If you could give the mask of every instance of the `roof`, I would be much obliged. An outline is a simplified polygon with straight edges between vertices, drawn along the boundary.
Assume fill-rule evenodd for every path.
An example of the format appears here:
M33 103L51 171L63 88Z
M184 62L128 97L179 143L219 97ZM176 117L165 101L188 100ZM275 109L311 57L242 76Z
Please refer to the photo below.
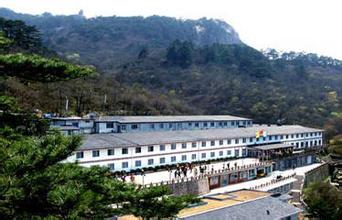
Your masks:
M265 150L281 149L284 148L293 148L294 146L287 143L279 143L275 144L261 145L253 147L254 149Z
M85 150L109 148L140 146L164 144L197 141L211 140L228 139L246 137L255 137L255 133L260 130L266 130L268 135L276 135L289 134L324 131L323 130L294 125L278 126L253 126L245 128L234 128L218 129L196 130L167 131L141 132L119 133L103 133L86 135L83 143L80 149Z
M177 116L101 116L95 121L101 122L114 121L122 123L148 123L155 122L153 123L160 122L183 122L204 121L221 121L242 120L251 120L251 119L234 116L228 115L181 115Z
M64 131L73 130L80 130L80 128L75 126L51 126L52 129L56 129Z
M267 220L279 219L299 213L301 210L291 205L276 198L272 197L270 193L248 190L242 190L222 195L229 195L231 196L221 200L206 198L202 200L207 204L185 209L180 212L178 216L179 219L190 220L205 220L209 219L222 220L230 219L237 220L250 220L254 219Z

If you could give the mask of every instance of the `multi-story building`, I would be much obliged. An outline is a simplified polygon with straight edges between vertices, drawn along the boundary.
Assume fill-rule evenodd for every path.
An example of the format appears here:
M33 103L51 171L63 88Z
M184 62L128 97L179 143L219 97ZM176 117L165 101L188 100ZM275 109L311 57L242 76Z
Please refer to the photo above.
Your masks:
M98 132L100 133L86 135L84 142L80 149L67 159L73 161L77 160L80 165L89 166L95 165L108 166L112 170L127 170L173 164L200 161L204 161L212 159L223 158L246 157L248 154L248 150L260 146L269 145L282 147L281 144L293 146L293 150L301 150L322 145L322 134L323 130L294 125L273 126L252 126L247 119L244 127L236 127L236 120L234 119L235 128L219 128L220 122L224 124L222 116L207 116L196 122L193 116L189 116L190 120L185 123L199 123L203 127L206 120L208 128L204 130L182 127L185 130L147 131L143 128L144 123L153 124L161 123L159 122L150 120L148 115L143 122L143 117L139 117L139 131L144 131L146 132L132 132L126 128L127 132L114 133ZM162 123L171 123L176 124L180 121L173 122L170 120ZM133 121L126 120L127 124L132 126ZM208 119L211 117L218 119L217 121ZM265 135L259 136L260 130ZM182 116L184 124L186 116ZM94 123L102 123L102 121L95 121ZM244 120L241 119L241 122L243 126ZM210 122L215 122L212 127ZM137 119L133 123L138 123Z
M253 124L251 119L244 118L226 115L200 115L196 116L111 116L89 117L82 118L80 117L54 117L50 119L52 127L59 129L66 134L83 134L96 133L119 133L163 131L190 130L201 130L221 128L251 127Z

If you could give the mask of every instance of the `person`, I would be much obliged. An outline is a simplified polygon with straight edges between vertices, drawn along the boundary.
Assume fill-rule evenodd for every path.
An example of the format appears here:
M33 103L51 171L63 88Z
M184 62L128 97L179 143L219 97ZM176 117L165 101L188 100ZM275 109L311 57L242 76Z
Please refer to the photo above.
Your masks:
M212 165L211 172L214 173L214 165Z
M227 163L227 169L230 169L230 165L231 164Z
M130 179L133 184L135 179L135 178L133 173L130 174Z
M195 166L193 169L194 176L197 177L197 170Z
M178 174L178 170L176 169L174 172L174 178L176 179Z

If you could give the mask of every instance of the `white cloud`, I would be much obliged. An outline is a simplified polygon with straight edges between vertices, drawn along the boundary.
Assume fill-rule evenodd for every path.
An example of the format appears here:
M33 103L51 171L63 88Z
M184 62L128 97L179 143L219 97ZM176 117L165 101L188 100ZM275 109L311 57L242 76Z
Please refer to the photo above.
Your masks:
M119 16L142 16L159 15L170 16L180 18L198 18L203 17L223 19L235 28L244 42L258 49L271 47L280 50L289 50L313 52L342 59L342 30L341 26L342 14L340 11L342 7L342 1L338 0L57 0L0 0L0 6L10 8L18 12L26 13L39 14L46 12L50 12L54 14L76 14L82 8L87 17L116 15Z

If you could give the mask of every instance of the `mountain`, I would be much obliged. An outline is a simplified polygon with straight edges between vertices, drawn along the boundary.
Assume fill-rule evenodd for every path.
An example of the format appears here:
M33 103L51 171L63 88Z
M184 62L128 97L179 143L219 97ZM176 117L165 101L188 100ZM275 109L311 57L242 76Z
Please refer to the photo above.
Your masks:
M5 85L19 96L23 103L31 108L37 108L47 111L63 112L63 108L66 97L70 99L70 109L79 114L97 110L106 114L233 114L253 118L256 123L275 123L280 120L287 124L298 123L311 126L321 126L330 118L342 112L342 61L314 54L297 53L293 52L281 53L274 50L258 51L240 41L238 35L229 25L224 22L212 19L186 20L154 16L146 18L138 17L102 17L87 19L81 15L63 16L54 16L47 14L36 16L16 13L6 9L0 9L0 16L13 19L21 19L39 29L43 37L45 46L53 49L60 55L71 61L94 65L100 73L100 77L61 84L32 86L11 81Z
M209 45L214 43L229 44L242 44L237 33L230 25L223 21L214 19L184 20L167 17L156 16L146 17L99 17L87 19L83 15L60 16L53 16L49 13L45 13L41 15L32 15L16 13L6 8L0 8L0 17L15 20L22 20L30 25L34 25L43 35L43 41L52 49L58 52L62 55L66 56L79 58L86 63L101 63L100 67L105 67L114 65L136 56L143 48L165 48L175 40L178 39L182 41L191 41L197 46Z

